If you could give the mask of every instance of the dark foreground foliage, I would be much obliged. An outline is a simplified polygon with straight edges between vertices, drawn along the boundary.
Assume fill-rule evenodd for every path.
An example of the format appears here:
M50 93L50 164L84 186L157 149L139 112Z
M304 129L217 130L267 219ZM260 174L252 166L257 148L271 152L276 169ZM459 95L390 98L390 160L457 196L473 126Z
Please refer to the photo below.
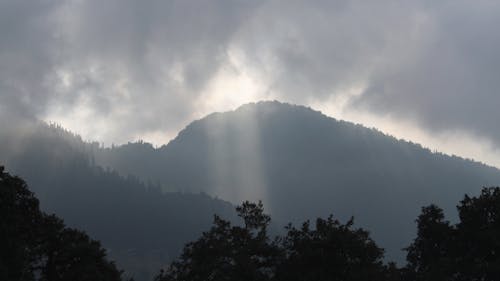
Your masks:
M317 219L313 230L308 222L304 223L300 229L289 225L287 229L287 235L271 240L268 235L267 230L270 220L269 216L264 214L262 204L244 202L242 206L237 208L237 212L244 222L244 226L233 226L227 221L215 216L213 227L198 240L187 245L181 257L157 277L157 281L190 280L194 281L201 280L327 280L386 280L391 274L393 265L387 266L382 263L383 252L369 236L368 232L362 229L353 228L353 220L343 224L331 217L325 220Z
M500 188L484 188L480 196L472 198L466 195L457 207L459 214L459 222L454 225L445 220L443 210L434 205L422 208L422 214L417 218L418 230L417 236L407 249L407 265L400 269L393 263L383 264L383 249L379 248L364 229L353 227L353 219L343 224L331 216L327 219L317 219L313 228L308 220L299 228L289 225L285 236L270 240L267 230L271 218L265 214L261 203L257 204L246 202L236 210L244 222L243 226L234 226L216 215L211 229L203 234L201 238L186 245L181 257L158 275L156 281L238 280L315 281L330 280L355 281L359 280L452 281L489 281L500 280Z
M195 241L186 245L180 257L156 277L156 281L246 280L279 281L318 281L329 280L356 281L360 280L415 281L432 280L455 281L489 281L500 280L500 187L483 189L478 197L465 196L457 207L459 220L455 225L446 220L443 210L435 205L425 206L417 220L417 236L407 249L407 265L399 269L394 263L384 263L384 252L371 238L366 230L354 227L352 219L343 224L331 216L326 219L318 218L313 225L308 220L297 228L291 224L287 226L285 235L271 239L267 231L271 220L264 212L262 203L245 202L235 210L243 221L242 225L235 225L215 215L212 228ZM105 251L98 241L92 240L84 232L66 227L58 217L41 212L38 201L22 179L9 175L0 165L0 280L82 281L99 280L117 281L122 280L122 272L117 269L114 263L107 260Z
M470 197L466 195L457 207L459 216L459 222L453 225L446 221L442 209L434 205L422 208L422 213L417 220L418 226L418 232L417 237L408 249L407 266L404 270L407 280L444 280L451 280L455 281L476 280L487 281L500 280L500 187L484 188L478 197Z
M84 232L74 229L67 228L61 220L53 215L48 215L40 211L38 201L22 179L8 175L0 165L0 280L16 280L64 281L68 280L79 281L116 281L121 280L121 273L114 264L106 259L106 253L98 241L90 239Z

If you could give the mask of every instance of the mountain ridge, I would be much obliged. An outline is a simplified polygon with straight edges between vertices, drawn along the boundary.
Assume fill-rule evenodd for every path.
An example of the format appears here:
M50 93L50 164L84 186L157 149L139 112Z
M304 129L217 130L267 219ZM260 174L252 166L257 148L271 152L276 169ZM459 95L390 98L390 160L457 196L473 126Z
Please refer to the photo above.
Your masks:
M247 104L232 111L211 114L191 123L166 145L152 151L149 158L135 157L123 151L132 148L133 144L106 150L97 161L116 168L123 164L122 173L137 172L137 176L158 182L168 190L180 190L188 192L204 192L237 204L244 200L262 200L277 221L298 221L327 215L332 213L345 220L353 214L361 225L373 231L375 236L388 251L389 257L401 261L404 254L399 249L407 246L415 230L412 223L423 205L438 203L453 219L455 205L465 193L476 194L482 186L498 185L500 181L500 170L480 162L435 152L416 143L398 139L375 129L333 118L306 107L272 101ZM378 224L395 230L394 234L384 236L381 228ZM147 171L139 171L141 166L148 167ZM398 238L398 228L403 230ZM393 214L396 209L402 214Z
M104 176L113 171L147 185L160 186L163 190L197 194L201 193L236 204L244 200L262 200L274 219L280 223L297 222L333 214L342 221L354 216L357 225L370 229L381 246L387 249L388 259L403 261L404 252L400 250L408 245L415 234L415 220L422 206L435 203L443 207L448 217L454 218L456 204L465 193L474 195L484 186L499 185L500 173L498 169L479 162L435 152L418 144L390 136L376 129L333 118L311 108L272 101L245 104L232 111L212 114L192 122L167 144L157 148L145 142L138 142L105 148L96 143L85 142L77 135L53 126L48 129L21 129L14 126L13 135L19 134L18 140L4 131L0 132L0 156L11 154L13 160L25 157L34 161L26 161L17 170L33 173L27 176L28 181L35 179L45 186L51 182L40 175L38 167L49 168L51 163L57 163L62 155L77 167L87 163L103 167ZM30 130L42 135L47 134L51 137L39 143L27 141ZM33 155L13 153L23 147L34 152ZM38 151L45 153L43 157L30 158ZM75 156L75 152L85 156L85 160ZM64 177L68 180L72 177L69 171ZM43 204L45 196L42 192L40 198ZM38 161L44 157L52 161Z
M160 268L164 266L178 255L185 244L199 235L209 227L215 213L231 220L235 219L234 206L228 202L202 194L163 192L158 185L132 176L120 176L116 171L96 165L91 153L99 144L85 142L77 135L56 125L39 122L21 124L11 124L10 128L4 127L0 134L0 166L5 166L8 171L25 179L30 188L40 200L41 208L48 213L54 213L63 219L68 226L82 229L100 241L120 267L127 270L126 275L137 280L151 280Z
M275 104L300 108L312 111L319 114L324 117L336 122L346 123L355 126L359 126L393 139L397 141L405 142L411 145L415 145L434 154L442 155L454 158L457 158L468 161L490 168L497 169L500 173L500 168L477 159L466 157L456 154L452 154L433 149L418 142L415 142L410 139L397 137L389 133L383 131L375 127L370 127L363 124L336 118L326 114L309 106L296 104L274 100L262 100L264 101L251 102L243 104L232 110L212 112L200 118L195 119L178 132L176 136L164 144L158 145L154 145L153 143L140 139L136 141L128 141L127 143L119 144L112 144L115 148L120 147L124 147L132 145L143 145L150 148L155 151L161 150L173 142L187 129L188 129L195 124L206 119L215 118L220 115L236 112L247 107L257 106L269 104ZM111 149L112 147L104 147L103 145L102 149Z

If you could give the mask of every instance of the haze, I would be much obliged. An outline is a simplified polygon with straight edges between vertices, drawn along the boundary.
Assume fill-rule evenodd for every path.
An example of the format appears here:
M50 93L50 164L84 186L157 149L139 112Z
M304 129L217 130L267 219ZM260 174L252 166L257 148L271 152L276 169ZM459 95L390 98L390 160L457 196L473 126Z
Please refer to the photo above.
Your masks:
M475 159L500 167L500 134L498 128L500 98L498 73L500 41L498 34L500 3L493 1L380 1L368 2L346 1L94 1L0 1L0 110L60 124L90 140L100 141L107 146L141 139L158 145L166 143L191 121L212 112L230 110L248 102L273 99L314 107L328 115L374 127L393 135L420 143L432 149Z
M405 1L307 0L140 0L0 0L0 237L0 280L88 280L105 281L239 280L243 281L344 280L500 280L500 214L500 76L500 1L482 0Z

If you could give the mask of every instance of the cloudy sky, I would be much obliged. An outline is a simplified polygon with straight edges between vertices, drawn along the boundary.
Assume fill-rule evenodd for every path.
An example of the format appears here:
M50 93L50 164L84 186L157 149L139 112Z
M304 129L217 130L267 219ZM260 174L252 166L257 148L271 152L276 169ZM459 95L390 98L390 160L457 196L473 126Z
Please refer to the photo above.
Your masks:
M164 1L142 0L73 1L43 0L38 1L0 0L0 111L56 122L82 135L84 139L101 141L107 145L142 139L158 144L165 143L191 121L211 112L231 110L246 102L273 99L310 106L332 116L367 125L437 150L469 157L500 167L500 32L500 1L466 0L420 1L362 1L308 0L300 1L222 0Z

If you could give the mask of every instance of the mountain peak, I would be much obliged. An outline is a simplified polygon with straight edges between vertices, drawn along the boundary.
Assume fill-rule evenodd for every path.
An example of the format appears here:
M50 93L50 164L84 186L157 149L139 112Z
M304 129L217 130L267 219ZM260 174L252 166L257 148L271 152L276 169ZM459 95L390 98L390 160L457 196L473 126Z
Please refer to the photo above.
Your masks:
M281 222L299 221L327 216L332 213L339 219L347 219L354 215L359 225L371 230L378 243L387 249L388 259L404 260L404 252L399 250L407 246L415 234L414 220L423 206L433 203L443 207L448 216L454 213L456 203L462 199L463 194L477 194L483 186L491 186L500 184L500 171L475 162L430 151L416 144L399 140L373 129L331 118L309 108L276 101L264 101L243 105L232 111L211 114L190 124L169 144L158 149L130 145L127 150L119 148L100 150L96 162L116 169L123 174L132 174L142 179L161 184L166 190L196 193L202 192L238 204L245 200L262 200L274 218Z
M161 151L163 159L157 176L171 188L194 192L202 191L236 203L246 200L263 200L275 218L281 221L309 219L334 213L345 220L354 215L362 226L372 230L374 235L387 250L390 257L402 260L404 253L399 250L407 246L414 232L414 220L422 206L435 202L451 213L464 193L475 194L483 187L500 183L500 172L496 169L460 158L432 152L416 144L396 139L381 132L348 122L334 119L310 108L274 101L265 101L243 105L232 111L212 114L191 124ZM396 230L391 233L387 228Z

